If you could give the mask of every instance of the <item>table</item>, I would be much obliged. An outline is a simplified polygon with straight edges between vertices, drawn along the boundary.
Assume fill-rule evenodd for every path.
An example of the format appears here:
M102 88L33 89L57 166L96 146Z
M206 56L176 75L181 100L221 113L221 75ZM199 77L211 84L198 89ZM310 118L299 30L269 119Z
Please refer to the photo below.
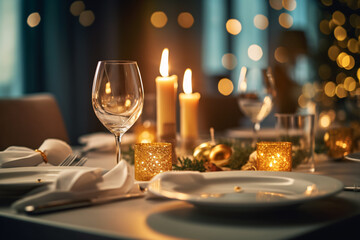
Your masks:
M315 238L322 239L326 237L339 237L344 238L358 234L356 225L360 224L360 192L344 192L332 197L307 203L299 206L276 211L245 213L212 213L199 211L190 204L173 200L140 198L121 201L91 207L76 209L36 216L29 216L15 213L7 204L0 207L0 233L1 239L105 239L311 239ZM340 180L346 185L360 184L360 163L345 161L336 162L332 161L322 161L317 163L317 174L331 176ZM110 169L115 165L115 153L91 153L86 165L90 167L97 167L101 166Z

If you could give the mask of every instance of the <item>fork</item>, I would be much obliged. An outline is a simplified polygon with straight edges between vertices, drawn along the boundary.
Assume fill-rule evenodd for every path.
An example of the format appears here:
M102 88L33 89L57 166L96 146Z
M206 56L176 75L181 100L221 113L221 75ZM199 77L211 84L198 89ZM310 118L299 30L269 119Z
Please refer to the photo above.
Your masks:
M73 154L70 154L67 158L60 163L59 166L83 166L87 160L87 159L88 158L84 157L79 158L77 155Z

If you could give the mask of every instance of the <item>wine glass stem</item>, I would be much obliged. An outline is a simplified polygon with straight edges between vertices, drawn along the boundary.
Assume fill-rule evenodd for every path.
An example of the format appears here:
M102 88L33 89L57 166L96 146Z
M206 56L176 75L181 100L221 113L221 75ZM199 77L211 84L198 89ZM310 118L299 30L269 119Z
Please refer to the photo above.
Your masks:
M118 164L121 160L121 135L115 135L116 147L116 158Z
M253 139L252 146L255 147L256 147L256 144L258 140L258 132L260 128L260 124L261 123L257 122L253 124Z

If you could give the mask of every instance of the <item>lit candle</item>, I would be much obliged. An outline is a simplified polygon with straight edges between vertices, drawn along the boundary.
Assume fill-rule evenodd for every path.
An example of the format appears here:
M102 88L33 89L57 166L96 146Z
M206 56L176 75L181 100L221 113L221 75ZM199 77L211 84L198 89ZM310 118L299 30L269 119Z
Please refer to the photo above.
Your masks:
M181 136L183 140L196 140L198 137L198 105L200 97L200 93L192 93L192 71L188 67L184 74L183 87L184 93L180 93L179 97L180 103L180 130Z
M156 88L157 110L157 134L160 141L164 140L168 141L172 139L176 139L176 96L178 83L177 82L177 76L175 75L169 76L169 68L168 61L169 55L169 51L166 47L162 53L161 61L160 66L160 74L163 75L156 78Z
M291 142L258 142L257 145L257 170L270 171L291 171L292 167L292 146Z

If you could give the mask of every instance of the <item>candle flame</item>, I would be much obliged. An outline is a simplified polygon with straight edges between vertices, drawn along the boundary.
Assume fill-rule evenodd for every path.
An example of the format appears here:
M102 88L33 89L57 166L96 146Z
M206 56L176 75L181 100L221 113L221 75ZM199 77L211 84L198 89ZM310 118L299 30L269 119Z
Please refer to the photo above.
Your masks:
M169 67L168 63L169 55L169 50L166 48L165 48L162 53L161 62L160 61L160 66L159 71L160 69L160 74L164 77L168 77L169 75Z
M241 69L239 78L238 87L238 92L241 92L246 91L247 85L246 80L245 76L246 77L247 68L244 65Z
M185 71L184 75L183 84L183 89L186 94L191 94L192 92L192 72L190 68L187 68Z

